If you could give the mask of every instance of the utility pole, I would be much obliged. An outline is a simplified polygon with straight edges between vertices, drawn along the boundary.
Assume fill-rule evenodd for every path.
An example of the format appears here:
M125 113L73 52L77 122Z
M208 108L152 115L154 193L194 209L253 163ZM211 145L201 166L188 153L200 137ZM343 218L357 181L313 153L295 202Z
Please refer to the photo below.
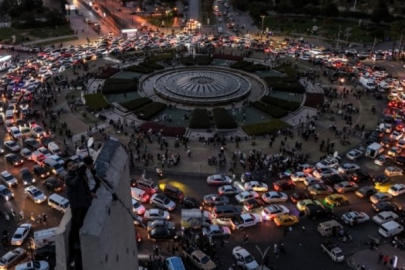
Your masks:
M261 33L261 37L263 37L264 29L264 21L265 15L261 15L262 21Z
M341 30L341 25L339 25L339 31L337 36L336 47L338 50L339 46L339 42Z

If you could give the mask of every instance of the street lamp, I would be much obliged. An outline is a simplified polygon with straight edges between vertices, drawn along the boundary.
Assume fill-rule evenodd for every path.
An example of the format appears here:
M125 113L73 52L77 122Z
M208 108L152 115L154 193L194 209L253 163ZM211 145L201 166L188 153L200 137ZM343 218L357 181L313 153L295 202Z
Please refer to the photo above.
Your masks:
M262 257L262 265L261 270L263 270L264 267L264 263L265 257L266 256L268 251L269 251L270 247L271 246L267 247L267 248L264 252L264 253L262 252L258 245L255 246L256 248L260 253Z
M264 28L264 21L265 15L261 15L262 21L261 36L261 38L263 38Z

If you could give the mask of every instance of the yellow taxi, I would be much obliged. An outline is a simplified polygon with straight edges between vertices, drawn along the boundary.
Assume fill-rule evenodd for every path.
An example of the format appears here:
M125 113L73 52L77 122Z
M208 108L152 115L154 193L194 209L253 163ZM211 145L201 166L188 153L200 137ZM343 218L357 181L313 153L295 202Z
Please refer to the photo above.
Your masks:
M277 215L274 219L274 223L275 221L276 226L280 227L281 226L292 226L298 223L299 223L299 221L298 217L291 215L287 214L283 214L278 216Z
M348 204L349 202L348 198L345 196L341 194L331 194L325 198L325 203L331 206L339 206L344 204Z
M391 181L387 181L389 182L383 183L377 182L375 185L375 189L376 189L381 192L388 192L388 191L394 184L395 183Z

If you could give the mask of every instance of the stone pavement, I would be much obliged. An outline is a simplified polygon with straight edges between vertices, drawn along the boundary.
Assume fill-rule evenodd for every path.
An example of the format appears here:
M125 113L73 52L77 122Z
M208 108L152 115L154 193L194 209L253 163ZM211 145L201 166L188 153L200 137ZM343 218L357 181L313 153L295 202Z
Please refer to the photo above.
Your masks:
M400 249L396 248L390 244L386 244L381 246L376 250L366 249L359 251L353 254L352 260L348 260L353 266L357 267L357 265L364 265L367 270L385 270L390 269L389 264L386 266L382 264L378 264L378 260L380 252L384 255L389 255L391 259L392 257L397 256L398 260L397 268L401 270L401 267L405 267L405 251Z

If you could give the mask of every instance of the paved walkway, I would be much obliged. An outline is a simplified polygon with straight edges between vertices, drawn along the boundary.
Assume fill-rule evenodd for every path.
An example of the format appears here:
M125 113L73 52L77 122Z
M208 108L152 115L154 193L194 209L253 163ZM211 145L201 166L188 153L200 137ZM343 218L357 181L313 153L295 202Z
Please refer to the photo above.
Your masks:
M360 265L364 265L366 270L383 270L392 269L394 268L389 268L389 264L386 266L382 264L378 264L379 254L388 255L392 258L396 255L398 259L397 268L400 269L405 266L405 251L394 247L390 244L386 244L381 246L376 250L365 249L357 252L353 255L353 261L355 266Z

